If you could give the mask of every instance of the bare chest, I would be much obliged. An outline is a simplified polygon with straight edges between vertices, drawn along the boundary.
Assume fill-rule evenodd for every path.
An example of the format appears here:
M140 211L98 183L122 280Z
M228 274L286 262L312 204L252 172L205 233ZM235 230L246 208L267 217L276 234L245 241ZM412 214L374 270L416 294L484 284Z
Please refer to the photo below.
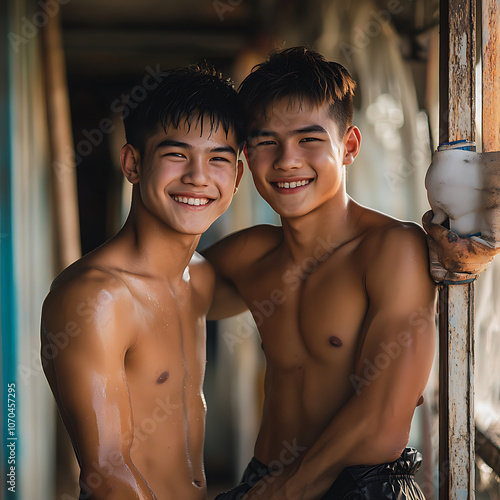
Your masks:
M150 387L160 392L183 387L187 379L196 385L200 385L203 377L205 362L206 333L205 328L205 317L192 293L175 294L170 291L155 293L149 291L138 298L133 321L130 326L136 333L136 343L127 353L125 359L128 382L130 387Z
M260 264L261 269L256 269L241 290L259 329L268 363L275 363L281 368L293 369L310 361L351 367L354 362L368 305L367 297L364 288L362 267L351 253L346 255L332 256L322 261L304 261L303 265L290 264L286 265L275 262L264 262Z

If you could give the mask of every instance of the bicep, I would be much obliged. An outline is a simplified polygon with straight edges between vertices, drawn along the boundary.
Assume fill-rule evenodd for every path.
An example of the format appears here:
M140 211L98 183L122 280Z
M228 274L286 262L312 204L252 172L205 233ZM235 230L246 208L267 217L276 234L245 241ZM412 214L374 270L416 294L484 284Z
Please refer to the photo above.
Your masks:
M61 334L57 337L50 332L65 330L57 327L66 324L62 314L46 324L42 336L42 363L49 366L45 373L52 378L51 385L69 432L73 440L83 471L92 464L108 460L111 454L127 459L132 439L132 420L128 389L124 366L124 359L126 348L116 330L118 326L112 318L99 324L94 321L82 320L78 328L74 330L63 339Z
M68 347L67 352L62 352L54 361L54 369L60 403L65 414L71 425L82 468L95 461L99 463L103 460L109 460L111 454L123 456L128 459L132 436L132 423L131 410L125 373L117 360L110 360L118 353L107 353L109 359L105 359L106 352L96 352L92 350L77 352Z
M425 386L431 369L435 347L435 287L428 273L427 256L425 241L418 232L412 231L391 239L379 251L383 254L367 278L367 291L370 303L364 326L364 337L357 361L355 374L362 387L371 387L375 398L380 398L396 411L412 413Z

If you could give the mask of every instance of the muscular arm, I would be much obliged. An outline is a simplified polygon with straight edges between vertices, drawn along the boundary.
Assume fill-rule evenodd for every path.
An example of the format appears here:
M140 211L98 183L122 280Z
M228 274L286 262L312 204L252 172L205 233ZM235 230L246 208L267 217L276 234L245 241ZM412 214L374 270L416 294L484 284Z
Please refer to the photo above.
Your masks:
M126 350L131 347L133 340L127 321L131 313L129 291L123 286L108 286L83 279L76 285L70 285L51 292L45 301L42 314L42 362L44 370L73 443L81 467L80 482L82 493L92 500L105 499L132 499L151 500L155 498L146 482L132 462L130 455L130 449L133 437L133 424L124 365ZM52 344L52 353L47 345Z
M298 464L283 474L281 479L261 489L261 496L254 495L248 498L288 498L316 499L326 492L344 467L360 464L371 465L392 461L398 458L407 443L414 410L427 382L433 360L435 345L434 305L435 289L428 273L427 252L423 233L414 226L392 229L368 250L377 257L366 273L366 288L369 300L369 307L363 331L364 337L358 354L355 372L350 378L355 393L331 421L314 445L307 451Z
M218 320L240 314L248 309L233 281L234 277L242 272L246 272L253 261L257 260L273 241L276 228L272 226L256 226L231 235L223 239L202 252L203 256L211 263L216 273L216 284L212 304L207 317L210 320Z

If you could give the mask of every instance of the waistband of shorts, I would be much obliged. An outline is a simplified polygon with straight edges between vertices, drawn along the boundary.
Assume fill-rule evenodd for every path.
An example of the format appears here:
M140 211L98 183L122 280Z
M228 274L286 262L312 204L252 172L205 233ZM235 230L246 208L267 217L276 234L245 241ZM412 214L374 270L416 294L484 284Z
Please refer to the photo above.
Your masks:
M414 448L407 447L398 459L392 462L376 465L359 465L347 467L344 471L348 473L356 480L362 480L367 479L372 476L376 476L385 475L389 476L400 475L409 475L413 476L417 472L421 465L422 461L422 456L420 452Z
M363 480L373 476L385 475L396 476L405 475L414 476L420 467L422 462L422 455L417 449L410 447L406 447L403 451L400 457L396 460L392 462L375 465L357 465L348 467L344 469L343 473L347 473L355 480ZM254 457L252 457L245 472L247 476L251 475L252 477L261 479L275 470L267 466Z
M261 479L275 471L273 468L267 466L263 463L254 457L252 457L243 474L241 482L245 482L252 485L252 486Z

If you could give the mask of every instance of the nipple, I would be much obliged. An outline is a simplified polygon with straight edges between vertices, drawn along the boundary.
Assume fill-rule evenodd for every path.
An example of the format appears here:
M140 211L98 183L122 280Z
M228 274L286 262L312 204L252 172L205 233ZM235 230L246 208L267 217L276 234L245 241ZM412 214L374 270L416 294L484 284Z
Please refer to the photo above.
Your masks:
M330 344L334 347L342 347L343 343L341 339L335 336L330 336L328 340Z
M156 382L157 384L161 384L165 382L169 377L169 373L168 371L164 371L158 378Z

